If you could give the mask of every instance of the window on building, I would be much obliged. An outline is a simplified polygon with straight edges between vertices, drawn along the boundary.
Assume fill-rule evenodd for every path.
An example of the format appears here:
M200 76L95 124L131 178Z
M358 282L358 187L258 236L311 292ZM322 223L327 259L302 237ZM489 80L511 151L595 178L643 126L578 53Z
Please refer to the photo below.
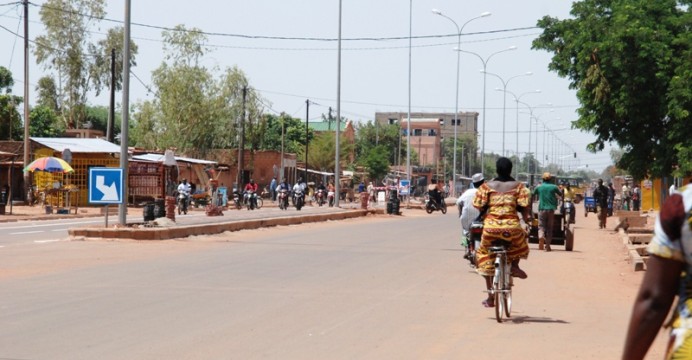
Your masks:
M422 129L414 129L413 132L413 136L422 136Z
M440 126L444 126L445 122L445 120L441 118L440 117L439 122Z
M398 119L394 118L389 118L388 121L390 125L392 124L396 124L398 123Z
M429 129L428 132L428 136L436 136L437 134L435 130L436 129Z

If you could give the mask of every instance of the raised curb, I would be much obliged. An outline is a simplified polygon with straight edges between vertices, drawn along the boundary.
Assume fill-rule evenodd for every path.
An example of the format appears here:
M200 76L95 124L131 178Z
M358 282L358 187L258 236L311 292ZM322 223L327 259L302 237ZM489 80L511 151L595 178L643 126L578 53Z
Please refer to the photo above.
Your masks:
M642 256L640 252L645 245L636 245L634 241L636 237L638 239L643 237L643 235L639 234L631 238L627 232L622 229L618 231L619 236L626 248L629 260L629 262L632 266L634 271L642 271L646 270L646 261ZM651 235L647 236L650 237Z
M176 227L129 228L79 228L69 229L68 233L71 237L143 240L164 240L201 235L210 235L222 233L228 231L234 231L256 229L266 227L292 225L316 222L342 220L366 216L370 214L383 214L382 209L366 210L356 209L337 213L321 214L264 219L244 220L207 224L188 225Z

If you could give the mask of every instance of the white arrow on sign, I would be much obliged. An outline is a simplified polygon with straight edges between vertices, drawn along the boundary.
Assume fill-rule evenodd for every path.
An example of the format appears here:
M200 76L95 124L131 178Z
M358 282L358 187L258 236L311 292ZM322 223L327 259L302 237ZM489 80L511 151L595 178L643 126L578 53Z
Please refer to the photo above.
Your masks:
M119 201L119 199L115 181L109 186L105 186L105 177L96 175L96 187L99 191L103 193L103 197L102 197L101 201Z

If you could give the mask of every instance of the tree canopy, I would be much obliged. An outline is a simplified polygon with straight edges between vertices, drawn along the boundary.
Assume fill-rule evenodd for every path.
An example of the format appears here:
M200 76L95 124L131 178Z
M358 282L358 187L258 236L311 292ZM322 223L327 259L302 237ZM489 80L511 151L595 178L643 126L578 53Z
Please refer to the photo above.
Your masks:
M603 150L606 143L615 142L625 151L617 165L636 177L655 176L684 175L692 173L692 129L690 125L692 57L689 6L692 2L688 0L659 0L655 1L621 0L585 0L572 3L572 19L561 20L546 16L537 22L543 32L533 43L533 48L549 51L553 54L549 69L570 80L570 87L576 90L579 101L578 118L572 125L576 128L593 132L597 138L587 148L593 152Z

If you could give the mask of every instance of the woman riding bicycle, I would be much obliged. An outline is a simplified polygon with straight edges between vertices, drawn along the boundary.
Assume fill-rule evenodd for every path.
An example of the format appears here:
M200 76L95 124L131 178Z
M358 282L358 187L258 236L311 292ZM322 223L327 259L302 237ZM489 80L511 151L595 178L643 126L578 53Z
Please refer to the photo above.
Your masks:
M512 163L508 158L500 157L496 163L497 177L492 180L481 185L476 194L473 205L481 211L481 216L484 216L482 237L480 247L476 252L477 262L477 272L484 277L487 290L491 291L495 255L488 250L495 242L499 240L509 243L507 255L511 265L511 275L523 279L527 277L526 273L519 268L519 261L528 257L529 249L526 239L526 232L520 221L519 212L527 224L530 222L530 191L521 183L511 177ZM486 307L495 307L493 295L489 291L487 299L481 303Z

